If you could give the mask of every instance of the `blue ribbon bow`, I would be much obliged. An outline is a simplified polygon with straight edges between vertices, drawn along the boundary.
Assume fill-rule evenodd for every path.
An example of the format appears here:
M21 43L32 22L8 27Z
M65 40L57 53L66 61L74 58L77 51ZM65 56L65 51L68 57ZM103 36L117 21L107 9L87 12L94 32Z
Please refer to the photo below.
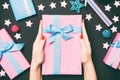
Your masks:
M111 44L112 47L120 48L120 41L118 39L116 42Z
M14 42L10 42L4 43L1 39L0 41L0 59L1 59L4 53L9 52L18 51L22 49L24 45L24 43L16 44Z
M43 29L43 32L46 32L51 34L51 35L48 40L49 43L52 43L56 41L56 36L60 34L61 34L63 39L66 40L70 40L68 39L74 38L68 34L71 33L81 33L81 27L73 27L73 26L69 24L69 25L62 28L60 28L51 24L48 26L44 28L46 29Z

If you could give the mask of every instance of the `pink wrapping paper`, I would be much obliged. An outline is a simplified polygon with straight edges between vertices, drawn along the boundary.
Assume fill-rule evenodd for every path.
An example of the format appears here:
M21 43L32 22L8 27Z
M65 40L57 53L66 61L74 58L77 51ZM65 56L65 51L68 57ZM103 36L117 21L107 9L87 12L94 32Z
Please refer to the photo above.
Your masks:
M44 37L45 35L46 40L45 49L44 47L45 58L44 62L42 66L42 74L45 75L65 75L63 74L68 75L80 75L82 74L82 70L80 56L80 45L79 38L80 34L70 34L73 38L69 40L66 41L61 38L60 41L60 52L61 50L60 57L60 74L55 74L54 71L54 49L55 49L53 44L49 44L47 40L50 36L50 34L48 33L43 33ZM82 16L80 15L61 15L60 18L60 27L66 26L66 25L70 24L77 27L80 26L81 26L81 24ZM53 24L54 22L54 15L44 15L42 16L43 22L43 27L45 27L49 25L49 24ZM57 50L57 47L56 48Z
M0 64L5 71L11 80L12 79L14 78L24 71L30 67L29 63L28 62L24 56L23 55L21 51L16 51L14 52L9 52L8 54L13 56L14 57L21 68L23 70L18 71L21 73L16 72L13 66L14 65L11 65L15 62L11 62L13 63L11 64L7 58L7 54L3 54L1 61L0 59ZM0 30L0 40L1 38L3 42L4 40L4 43L9 42L7 41L13 42L13 40L8 33L5 28L4 28Z
M115 69L117 69L120 62L120 50L119 52L120 48L118 48L111 46L108 51L106 55L103 60L105 64L106 64L114 68ZM120 33L117 33L117 34L113 42L114 43L118 40L120 40Z

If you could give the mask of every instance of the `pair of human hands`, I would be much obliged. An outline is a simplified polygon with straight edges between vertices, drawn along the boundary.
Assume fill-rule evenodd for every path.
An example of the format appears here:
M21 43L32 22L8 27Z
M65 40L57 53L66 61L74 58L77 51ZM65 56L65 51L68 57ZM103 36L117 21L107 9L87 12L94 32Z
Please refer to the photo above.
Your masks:
M34 42L33 47L32 58L32 62L34 62L37 66L38 64L38 66L42 64L44 60L44 52L43 51L45 42L45 38L42 33L42 21L40 21L39 30L35 41ZM81 62L84 64L88 62L91 58L91 49L90 44L87 33L85 27L84 21L83 19L81 23L82 25L82 34L80 36L80 40L81 50L80 54L81 52L80 56L81 58Z

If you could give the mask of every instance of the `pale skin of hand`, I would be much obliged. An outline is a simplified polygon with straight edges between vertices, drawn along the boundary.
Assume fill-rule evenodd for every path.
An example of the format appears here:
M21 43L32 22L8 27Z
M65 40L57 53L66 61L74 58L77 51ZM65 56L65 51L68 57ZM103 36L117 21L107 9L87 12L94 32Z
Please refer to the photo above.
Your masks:
M40 66L43 62L44 60L44 55L43 51L45 40L46 39L42 40L41 38L42 34L42 21L40 21L40 24L38 34L35 41L34 42L33 47L32 58L30 72L30 80L42 80L42 76ZM81 48L82 48L80 56L81 56L81 60L83 64L84 72L84 80L97 80L96 74L93 64L91 56L91 51L90 42L89 42L87 34L85 28L84 21L82 21L83 37L83 39L80 39Z
M40 21L40 24L38 32L36 39L33 44L32 58L30 72L30 80L42 80L41 67L42 62L43 64L44 59L44 55L43 51L45 40L44 36L42 34L42 21Z
M97 80L97 78L94 66L92 60L92 53L91 55L92 51L91 53L91 48L87 33L85 27L84 21L83 19L81 25L82 23L82 37L80 37L81 51L81 55L80 53L82 64L83 62L84 76L84 80Z

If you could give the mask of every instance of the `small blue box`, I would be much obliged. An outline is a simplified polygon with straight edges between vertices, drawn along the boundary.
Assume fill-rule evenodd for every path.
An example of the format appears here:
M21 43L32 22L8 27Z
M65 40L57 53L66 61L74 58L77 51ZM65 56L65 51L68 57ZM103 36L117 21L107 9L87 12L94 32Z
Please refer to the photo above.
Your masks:
M35 8L34 8L32 0L9 0L10 2L11 7L13 11L16 21L29 17L36 14Z

